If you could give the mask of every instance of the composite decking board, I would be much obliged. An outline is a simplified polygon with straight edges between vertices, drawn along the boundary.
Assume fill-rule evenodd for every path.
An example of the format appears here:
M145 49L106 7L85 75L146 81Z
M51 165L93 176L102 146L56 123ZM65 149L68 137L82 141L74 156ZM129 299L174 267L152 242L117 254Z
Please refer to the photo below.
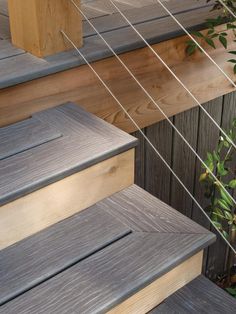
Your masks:
M123 12L131 22L132 24L136 25L140 23L144 23L152 20L161 19L164 23L163 19L168 17L168 15L164 9L155 1L154 4L143 7L140 11L140 8L134 8L130 10ZM116 29L127 27L127 23L122 16L118 13L113 13L115 14L103 16L92 19L90 19L91 21L100 33L109 32ZM212 5L204 5L206 0L202 1L190 0L184 1L184 8L183 5L183 1L180 2L175 0L168 2L168 9L174 14L180 14L180 13L193 11L200 8L206 8L207 11L210 11ZM91 27L87 21L84 21L83 26L83 30L84 38L92 35L96 35L96 33Z
M85 64L74 50L67 52L58 54L42 59L37 58L27 53L2 60L0 60L0 70L2 74L0 77L0 88L4 88L51 74L70 69L81 65ZM170 16L165 19L158 19L136 25L137 28L148 41L152 44L184 34ZM136 49L141 48L145 46L144 42L138 37L130 27L126 27L119 29L104 33L105 38L117 53L122 53ZM100 60L112 56L111 52L98 36L92 36L84 39L84 45L81 49L82 52L90 62ZM186 28L191 28L193 24L195 29L201 28L205 18L215 17L217 12L209 12L205 7L194 11L195 14L182 13L178 16ZM168 29L168 33L166 33L166 29Z
M167 224L169 216L166 212L170 209L160 210L160 203L148 193L134 185L102 201L82 212L84 215L92 210L96 213L107 213L111 219L123 224L126 232L131 231L131 233L85 259L73 265L67 269L5 304L0 309L0 313L99 313L103 313L120 303L198 252L214 241L215 237L208 231L199 227L185 216L180 223L181 229L179 227L175 230L172 221L170 229ZM132 208L129 220L123 219L125 212L134 202L137 213ZM26 246L27 239L18 244L18 248ZM154 227L150 223L150 216L155 223ZM112 212L117 210L117 214L115 218ZM120 211L121 202L124 212ZM112 209L111 214L106 208ZM4 251L12 250L13 246ZM143 216L142 211L148 214ZM192 233L189 232L192 224ZM37 239L37 235L31 238ZM41 261L35 260L36 264ZM42 246L42 250L47 248ZM75 217L80 217L80 214Z
M124 152L136 146L137 140L133 137L85 111L77 106L72 104L66 104L34 115L34 117L43 123L51 125L63 135L56 139L0 161L0 206L56 181L75 173L102 161Z
M4 15L8 15L8 8L7 1L9 0L0 0L0 13Z
M60 137L62 134L53 127L49 126L47 123L43 123L39 120L33 117L24 121L15 124L7 127L0 128L0 160L4 159L22 152L50 141Z
M235 314L236 303L236 299L232 297L227 293L207 279L203 276L200 276L194 280L168 298L160 305L148 313L151 314L200 314Z
M133 186L131 189L127 188L122 193L118 193L110 197L104 202L102 201L97 204L97 207L103 209L114 216L115 218L120 220L134 231L143 232L151 232L190 233L202 234L206 232L206 229L205 229L166 204L155 197L144 191L139 186Z
M50 227L40 232L1 251L0 258L0 305L21 294L26 291L83 259L129 233L130 229L110 215L104 211L95 206Z
M11 40L0 40L0 60L13 57L18 55L26 53L21 49L19 49L13 46L12 45L10 41Z
M8 17L4 16L6 15L0 14L0 38L3 39L9 39L11 37L10 32L9 24L8 21Z
M197 251L206 244L206 235L179 234L177 238L176 234L132 233L127 236L84 260L13 300L0 308L0 313L77 313L103 313L120 303L177 265L192 253Z

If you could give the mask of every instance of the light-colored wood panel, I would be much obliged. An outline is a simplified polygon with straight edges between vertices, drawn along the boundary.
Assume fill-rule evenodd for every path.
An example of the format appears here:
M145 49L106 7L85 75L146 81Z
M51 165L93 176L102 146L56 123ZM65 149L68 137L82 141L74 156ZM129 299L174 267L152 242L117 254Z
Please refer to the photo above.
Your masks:
M76 102L91 112L124 130L130 132L135 131L135 128L116 103L100 83L88 67L84 65L76 68L48 76L12 87L0 90L0 125L6 125L28 117L33 113L69 101ZM231 84L215 66L208 59L204 54L198 53L191 57L186 56L185 50L187 38L185 36L157 44L152 46L178 76L194 94L201 103L208 101L234 90ZM144 48L120 55L123 60L159 104L169 117L197 105L196 103L156 58L148 48ZM144 127L164 119L163 115L156 108L114 57L92 63L94 67L140 126ZM216 50L209 50L214 60L233 78L232 66L227 62L228 56L224 49L219 46Z
M70 46L65 42L60 30L64 30L78 46L82 46L82 23L81 18L70 1L64 0L8 0L11 34L13 44L39 57L42 57L70 49ZM76 0L78 4L80 4L80 0Z
M181 264L176 267L166 274L159 278L155 281L119 305L108 312L108 314L144 314L151 310L159 304L165 299L176 291L181 288L201 274L203 252L201 251Z
M84 170L25 196L12 202L0 207L0 250L31 235L72 215L121 190L133 184L134 180L134 149L126 152L99 163Z

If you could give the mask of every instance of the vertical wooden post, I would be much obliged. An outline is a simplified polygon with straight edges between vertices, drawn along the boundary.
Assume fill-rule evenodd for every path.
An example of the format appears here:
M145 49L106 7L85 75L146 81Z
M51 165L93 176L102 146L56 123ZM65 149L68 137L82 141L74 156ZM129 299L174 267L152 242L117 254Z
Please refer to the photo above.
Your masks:
M64 30L67 34L79 48L82 44L82 20L80 15L70 0L8 0L11 33L12 39L12 43L18 47L23 49L39 57L43 57L67 50L72 49L70 45L65 40L59 30ZM76 4L80 4L80 0L76 0Z

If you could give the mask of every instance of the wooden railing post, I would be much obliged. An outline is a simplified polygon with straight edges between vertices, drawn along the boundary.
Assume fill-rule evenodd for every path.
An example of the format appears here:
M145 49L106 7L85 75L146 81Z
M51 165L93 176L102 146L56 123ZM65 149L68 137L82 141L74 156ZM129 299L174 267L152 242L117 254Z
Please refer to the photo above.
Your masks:
M12 39L12 43L18 47L23 49L39 57L43 57L67 50L72 49L70 45L66 42L61 33L60 30L64 30L79 48L82 44L82 21L80 16L70 0L8 0L11 33ZM76 0L76 3L80 4L80 0Z

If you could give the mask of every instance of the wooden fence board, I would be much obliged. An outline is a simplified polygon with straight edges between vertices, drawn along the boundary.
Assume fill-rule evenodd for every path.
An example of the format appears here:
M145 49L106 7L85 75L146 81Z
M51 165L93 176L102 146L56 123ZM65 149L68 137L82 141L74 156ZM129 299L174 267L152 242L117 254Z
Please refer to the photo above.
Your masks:
M192 194L193 192L194 185L195 167L195 162L196 158L194 154L187 145L180 137L177 132L173 131L173 150L172 155L173 161L172 166L174 171L185 185ZM178 115L174 119L174 123L176 127L193 148L196 151L198 128L198 108L195 108ZM171 186L171 206L172 206L189 217L191 217L192 203L192 199L174 177L172 175Z
M170 172L148 143L146 141L145 146L146 154L145 158L146 162L145 167L145 189L163 201L169 204L170 192L170 180L171 176ZM147 128L146 135L168 163L171 166L172 142L172 129L170 125L167 121L163 121L158 124L156 124Z
M222 273L226 270L228 253L230 251L225 243L217 233L217 242L213 246L208 249L208 254L207 267L209 278L216 279L216 273ZM232 126L232 122L233 118L236 118L236 93L230 93L232 94L225 95L223 101L223 107L221 121L221 125L224 130L228 130ZM236 158L231 161L232 169L236 169ZM230 180L231 176L225 178L226 180ZM216 252L220 252L220 257L218 253ZM210 229L214 232L213 228Z
M143 157L145 153L146 142L144 138L140 132L138 131L134 132L132 135L138 139L138 144L136 148L135 155L135 161L136 165L135 170L135 181L137 185L143 188L144 188L145 184L145 160ZM145 131L147 130L143 129L144 134L147 132Z
M145 170L145 178L146 184L145 188L153 194L161 198L164 193L163 199L169 204L180 211L184 209L184 213L191 216L194 220L208 228L212 229L207 221L195 204L191 205L191 201L187 195L177 184L171 176L171 182L169 182L169 172L151 151L148 147L145 147L146 152L141 152L137 160L137 167L139 167L140 163L144 164ZM165 122L146 128L146 132L150 140L161 148L165 155L168 162L172 161L173 168L181 177L196 197L202 206L205 207L207 203L203 195L203 190L199 181L199 177L202 169L198 160L195 164L194 158L188 149L184 149L184 144L175 136L172 137L171 132L167 127ZM199 108L174 116L175 125L183 130L184 134L197 150L203 160L205 160L207 151L211 151L214 149L219 137L219 131ZM232 121L233 117L236 117L236 93L231 93L203 105L223 128L228 129ZM211 278L214 273L223 273L226 265L227 251L227 247L223 241L218 238L217 242L205 253L204 260L204 269ZM142 174L137 182L142 182ZM171 199L167 198L171 192ZM171 142L173 146L171 150ZM193 120L191 124L191 117Z

